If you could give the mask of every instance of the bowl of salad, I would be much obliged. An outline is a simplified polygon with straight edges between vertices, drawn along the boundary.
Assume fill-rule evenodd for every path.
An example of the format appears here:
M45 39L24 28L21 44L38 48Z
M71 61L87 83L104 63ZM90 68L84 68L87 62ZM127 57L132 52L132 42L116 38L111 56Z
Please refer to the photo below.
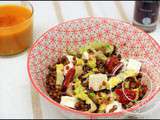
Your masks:
M67 115L72 116L88 118L96 118L117 117L121 117L128 113L136 110L144 106L152 100L160 90L160 73L159 69L160 65L160 47L153 38L152 38L146 33L127 23L112 19L95 17L91 17L87 18L83 18L65 22L58 25L52 28L42 35L33 45L29 52L28 59L28 64L27 62L29 76L34 87L42 96L54 105L58 107L59 110Z

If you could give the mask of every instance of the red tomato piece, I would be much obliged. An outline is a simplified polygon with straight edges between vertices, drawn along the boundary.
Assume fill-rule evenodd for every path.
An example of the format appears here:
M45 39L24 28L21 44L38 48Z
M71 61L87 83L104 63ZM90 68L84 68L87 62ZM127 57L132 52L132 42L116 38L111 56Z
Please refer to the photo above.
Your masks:
M117 56L113 55L110 59L106 61L105 66L106 70L109 74L116 73L116 72L117 71L123 66L120 64L122 64L119 60L119 58ZM116 68L117 68L119 69L115 69ZM113 70L117 70L115 71Z
M63 91L65 91L70 83L72 80L73 82L73 80L75 73L75 68L71 68L67 73L64 80L63 85Z
M115 93L119 96L118 101L123 104L128 104L128 103L136 98L136 92L128 89L125 89L123 92L121 89L117 89L116 88Z

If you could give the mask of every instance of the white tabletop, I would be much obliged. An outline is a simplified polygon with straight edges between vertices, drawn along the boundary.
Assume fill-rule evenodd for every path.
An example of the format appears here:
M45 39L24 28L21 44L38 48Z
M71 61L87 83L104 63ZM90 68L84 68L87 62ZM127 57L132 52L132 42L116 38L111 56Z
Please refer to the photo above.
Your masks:
M0 77L1 82L0 87L0 118L66 118L58 112L54 106L36 93L32 86L27 73L27 51L19 55L13 57L9 57L5 58L0 57L0 73L1 79ZM34 9L34 40L41 36L41 34L60 22L68 20L82 17L93 16L98 16L124 20L125 21L132 22L133 11L134 7L134 1L129 1L123 2L117 1L95 2L97 1L87 2L80 1L74 2L75 1L67 2L61 1L57 2L49 1L30 1L33 5ZM148 114L144 115L145 118L160 118L159 106L157 106ZM160 44L159 36L160 32L160 25L158 25L157 30L149 34Z

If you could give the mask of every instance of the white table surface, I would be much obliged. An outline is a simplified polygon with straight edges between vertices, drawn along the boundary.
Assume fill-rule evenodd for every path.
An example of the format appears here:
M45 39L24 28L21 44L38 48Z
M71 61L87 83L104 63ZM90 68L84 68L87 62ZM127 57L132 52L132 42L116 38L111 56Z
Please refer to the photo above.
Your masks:
M27 72L27 51L19 55L12 57L0 57L0 73L1 79L0 77L1 82L0 87L0 118L66 118L58 112L54 106L36 93L32 87ZM131 22L132 20L134 5L134 1L129 1L123 2L117 1L95 2L97 1L87 2L80 1L74 2L75 1L67 2L61 1L57 2L49 1L30 1L33 5L34 9L34 40L41 36L42 33L46 31L46 30L63 21L83 17L92 16L97 16L113 18ZM160 112L159 110L160 106L157 105L150 113L144 116L146 118L160 118ZM158 25L157 30L150 34L160 45L160 40L159 36L160 32L160 25Z

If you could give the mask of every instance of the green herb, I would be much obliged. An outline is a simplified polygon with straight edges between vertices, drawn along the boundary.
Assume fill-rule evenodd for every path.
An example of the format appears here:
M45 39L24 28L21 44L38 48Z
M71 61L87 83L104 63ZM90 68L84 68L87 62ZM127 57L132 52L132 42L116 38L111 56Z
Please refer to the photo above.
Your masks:
M106 48L110 49L110 44L106 44Z
M92 91L90 94L91 97L94 97L95 95L94 91L93 93Z
M136 100L132 100L133 103L137 103L139 101Z

